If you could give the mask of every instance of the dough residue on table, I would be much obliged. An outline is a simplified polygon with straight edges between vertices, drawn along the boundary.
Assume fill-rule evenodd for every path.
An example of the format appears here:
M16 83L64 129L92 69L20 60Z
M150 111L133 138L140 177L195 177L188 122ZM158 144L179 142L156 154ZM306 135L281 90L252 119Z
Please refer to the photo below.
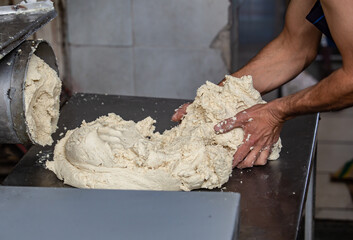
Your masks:
M240 78L226 76L226 81L223 87L207 82L198 89L196 99L187 109L187 113L181 124L161 134L155 131L154 121L150 116L138 122L124 120L113 113L103 116L92 122L83 122L80 127L67 132L64 138L59 141L55 148L54 155L54 161L47 161L46 166L68 185L83 188L133 189L146 190L181 190L188 191L193 189L204 188L210 189L220 187L227 182L232 171L232 165L233 155L243 140L243 130L238 128L224 134L215 135L214 126L220 121L233 116L237 113L248 108L257 103L264 103L258 91L253 88L251 75ZM281 146L280 139L273 147L270 159L278 159Z
M27 128L31 139L34 143L42 145L51 145L53 142L51 135L56 131L59 114L60 100L61 86L61 82L56 71L53 69L39 57L33 54L29 60L25 83L24 92L25 116Z

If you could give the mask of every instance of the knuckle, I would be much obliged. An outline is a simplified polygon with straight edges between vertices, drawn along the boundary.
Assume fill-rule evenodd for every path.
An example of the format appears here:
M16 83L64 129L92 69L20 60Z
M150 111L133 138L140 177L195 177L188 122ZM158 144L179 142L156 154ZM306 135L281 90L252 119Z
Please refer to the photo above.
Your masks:
M249 137L247 140L247 143L252 146L254 146L257 141L256 140L253 136L253 138Z

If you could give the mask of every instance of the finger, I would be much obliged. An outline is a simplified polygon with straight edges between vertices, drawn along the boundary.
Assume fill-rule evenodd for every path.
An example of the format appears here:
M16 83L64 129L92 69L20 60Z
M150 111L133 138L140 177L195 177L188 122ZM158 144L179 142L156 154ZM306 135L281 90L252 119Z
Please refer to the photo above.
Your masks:
M180 122L182 118L183 118L186 113L187 108L190 104L191 103L186 103L182 105L177 109L176 108L175 112L172 117L171 120L175 122Z
M180 110L181 111L176 111L173 115L171 119L173 122L180 122L183 117L185 114L185 112Z
M237 166L241 161L243 161L248 154L251 150L252 143L248 142L250 141L246 141L241 145L239 146L236 152L233 157L233 167Z
M214 126L214 129L217 134L220 134L228 132L235 128L240 127L242 125L240 121L236 121L237 119L236 117L232 117L227 119L226 119L220 122Z
M226 79L226 78L222 79L218 84L220 86L224 86Z
M254 165L259 165L257 166L264 165L267 163L267 159L270 154L271 148L269 146L265 146L267 147L262 148L261 152Z
M236 167L242 169L242 168L246 168L253 167L254 164L259 156L261 152L260 152L262 148L261 146L258 146L254 147L250 147L250 151L249 153L244 160L245 161L240 162Z
M237 113L234 117L228 118L220 122L214 126L214 129L217 134L227 133L228 132L235 128L243 127L245 122L247 123L253 121L253 118L249 118L247 113L246 111L242 111L242 112Z

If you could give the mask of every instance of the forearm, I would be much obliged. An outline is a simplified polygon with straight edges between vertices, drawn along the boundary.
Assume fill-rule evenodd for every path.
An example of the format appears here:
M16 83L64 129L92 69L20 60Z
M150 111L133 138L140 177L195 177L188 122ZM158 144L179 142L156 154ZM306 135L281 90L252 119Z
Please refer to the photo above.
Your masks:
M292 118L298 115L327 111L338 110L353 105L353 75L345 71L341 68L330 75L315 85L299 92L282 98L277 99L269 103L271 109L275 109L280 113L280 117L284 120Z
M238 71L232 74L233 76L238 77L245 75L252 75L255 87L262 95L282 85L295 77L309 65L316 56L317 48L317 44L310 44L310 46L304 46L304 43L292 40L291 36L285 32L282 32L280 36L279 36L262 49L251 61Z
M316 1L314 0L292 0L289 4L286 14L284 27L280 35L263 48L249 63L232 75L236 77L240 77L244 75L252 75L254 86L262 95L278 87L297 76L303 70L315 59L320 39L322 34L310 23L306 20L306 16Z

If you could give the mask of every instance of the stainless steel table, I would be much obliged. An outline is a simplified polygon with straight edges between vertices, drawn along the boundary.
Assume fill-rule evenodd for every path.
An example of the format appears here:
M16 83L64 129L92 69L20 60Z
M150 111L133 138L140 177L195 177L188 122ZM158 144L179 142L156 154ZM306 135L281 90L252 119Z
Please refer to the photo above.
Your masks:
M218 189L214 191L241 192L241 199L240 228L239 239L296 239L297 237L302 216L309 184L310 172L313 168L316 145L316 135L319 117L318 115L309 115L296 118L285 123L281 136L283 147L279 160L270 162L265 166L243 170L235 169L224 190ZM150 115L157 120L156 131L162 131L176 124L169 121L174 109L186 101L182 100L133 97L89 94L75 94L62 109L59 124L59 128L53 139L60 139L60 133L64 132L64 128L71 129L79 126L83 119L90 121L94 120L99 116L112 112L120 115L125 119L140 120ZM43 168L43 164L47 159L51 160L53 156L53 147L44 147L33 146L13 171L5 180L3 184L10 186L29 186L66 187L53 173ZM307 223L311 224L312 217L310 215ZM314 186L309 194L312 198ZM311 201L307 208L310 210ZM310 230L310 224L308 224L308 230Z
M0 239L13 240L23 239L34 240L43 239L60 240L64 239L105 240L111 239L132 240L149 240L164 239L177 240L181 239L190 240L200 239L211 240L217 239L222 240L236 239L238 226L239 194L233 193L194 192L190 193L179 192L135 191L113 190L95 190L64 188L24 187L0 187L0 210L1 214L0 227Z

